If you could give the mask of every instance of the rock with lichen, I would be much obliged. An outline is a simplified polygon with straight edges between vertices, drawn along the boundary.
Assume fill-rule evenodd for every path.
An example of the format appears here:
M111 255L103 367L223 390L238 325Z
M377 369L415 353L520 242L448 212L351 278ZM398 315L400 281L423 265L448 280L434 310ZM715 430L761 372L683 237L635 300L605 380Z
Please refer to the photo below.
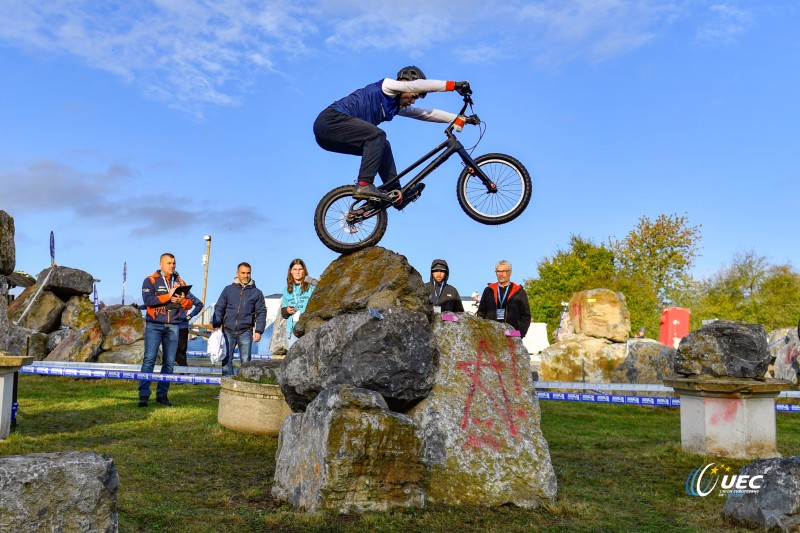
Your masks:
M396 508L422 507L425 466L422 461L422 446L412 421L408 416L392 412L378 393L343 385L324 390L309 406L305 413L291 415L285 419L280 431L272 495L304 510L343 513L371 511L385 511Z
M625 343L615 343L607 339L592 337L580 334L574 334L565 337L562 341L549 346L540 353L540 361L538 373L539 379L545 381L574 382L584 381L589 382L612 382L612 373L625 359Z
M464 314L458 322L434 321L433 330L440 357L434 385L430 395L409 411L423 438L424 461L428 469L426 485L426 502L438 504L493 506L512 504L527 508L535 508L556 497L557 483L550 457L548 444L540 429L540 409L531 378L529 356L519 338L506 337L500 324Z
M393 410L401 411L425 397L431 390L436 369L437 353L427 316L401 307L380 308L383 319L378 319L367 311L338 315L299 339L283 359L279 382L287 402L295 412L301 412L324 389L340 384L346 384L379 392Z
M704 326L700 329L691 332L681 340L673 360L675 373L685 376L728 377L739 378L763 378L768 370L771 357L765 328L761 325L740 323L732 321L720 320Z
M315 329L338 315L354 313L372 308L402 307L432 317L433 311L428 292L420 274L408 262L406 257L378 246L368 248L348 255L344 255L333 261L323 272L303 314L294 331L299 336Z

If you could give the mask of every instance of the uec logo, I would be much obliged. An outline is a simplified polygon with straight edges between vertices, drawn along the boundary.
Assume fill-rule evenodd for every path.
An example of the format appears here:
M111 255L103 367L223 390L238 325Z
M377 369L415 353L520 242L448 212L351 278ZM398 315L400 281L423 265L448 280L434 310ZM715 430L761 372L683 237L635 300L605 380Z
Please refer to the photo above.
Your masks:
M724 469L724 464L717 468L712 468L716 463L710 463L703 467L699 467L691 471L686 479L685 488L687 494L691 496L704 497L712 493L720 481L720 495L731 494L736 494L755 493L762 487L763 475L749 476L751 475L723 475L721 480L717 472ZM709 475L704 478L704 474L711 468ZM726 471L731 471L729 466Z

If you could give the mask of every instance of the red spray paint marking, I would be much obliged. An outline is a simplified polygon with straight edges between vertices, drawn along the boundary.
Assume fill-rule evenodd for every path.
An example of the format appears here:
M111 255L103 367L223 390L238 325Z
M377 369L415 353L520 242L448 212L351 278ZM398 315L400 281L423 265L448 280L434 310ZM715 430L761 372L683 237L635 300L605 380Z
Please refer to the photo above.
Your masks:
M482 339L479 343L477 350L477 357L475 361L463 361L457 362L457 367L465 372L472 380L468 393L461 428L466 429L470 421L470 413L475 393L479 390L483 392L494 406L496 411L505 422L513 436L518 435L518 428L514 422L513 413L501 373L505 368L505 364L497 361L495 356L489 348L486 340ZM497 376L503 398L502 405L495 396L481 381L481 372L483 368L492 369ZM484 439L469 440L475 435L468 436L468 445L471 447ZM489 362L484 362L484 355L488 357Z
M515 348L515 343L511 337L506 337L507 342L511 353L513 375L515 390L517 394L521 394L521 386L519 378L518 370L516 353Z
M495 438L490 435L484 435L479 437L471 432L468 436L464 447L467 449L479 449L487 446L493 449L498 450L502 449L502 444Z
M742 405L742 400L726 400L721 402L714 402L714 413L711 417L710 422L712 425L716 425L720 423L726 423L730 422L734 419Z
M793 344L787 351L785 362L789 366L796 357L797 357L800 352L797 343L793 343Z

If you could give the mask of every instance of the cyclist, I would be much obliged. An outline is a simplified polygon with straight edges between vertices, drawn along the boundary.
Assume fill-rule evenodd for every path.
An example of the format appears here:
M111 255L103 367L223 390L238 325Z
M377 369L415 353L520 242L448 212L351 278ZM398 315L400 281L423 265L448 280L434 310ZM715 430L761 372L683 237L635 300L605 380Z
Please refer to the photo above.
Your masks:
M320 113L315 122L313 129L316 141L321 148L332 152L362 156L361 164L353 196L362 199L375 199L393 203L396 208L401 209L420 195L425 185L421 183L407 193L405 202L399 194L394 199L374 185L375 174L379 175L384 184L397 176L397 172L390 145L383 130L376 126L382 122L390 121L397 115L433 122L450 123L457 118L455 114L436 109L430 110L414 107L413 103L419 98L424 98L427 92L455 91L464 96L472 93L468 82L428 80L417 66L407 66L400 70L395 79L386 78L366 86L335 102Z

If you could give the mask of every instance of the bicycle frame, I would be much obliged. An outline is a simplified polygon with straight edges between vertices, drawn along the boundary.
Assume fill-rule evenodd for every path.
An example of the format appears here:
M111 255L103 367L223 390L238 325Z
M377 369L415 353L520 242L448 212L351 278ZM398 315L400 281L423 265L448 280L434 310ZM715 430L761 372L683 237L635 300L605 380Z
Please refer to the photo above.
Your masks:
M440 154L426 166L401 189L401 193L405 193L412 187L423 180L442 164L455 154L459 155L470 173L477 175L487 188L490 193L497 191L497 187L475 163L467 151L453 133L454 125L450 124L445 131L447 139L435 148L401 172L395 177L378 188L385 190L393 190L393 186L404 176L408 174L423 163L438 154ZM458 115L462 116L466 110L467 106L472 104L471 96L465 96L462 108Z

